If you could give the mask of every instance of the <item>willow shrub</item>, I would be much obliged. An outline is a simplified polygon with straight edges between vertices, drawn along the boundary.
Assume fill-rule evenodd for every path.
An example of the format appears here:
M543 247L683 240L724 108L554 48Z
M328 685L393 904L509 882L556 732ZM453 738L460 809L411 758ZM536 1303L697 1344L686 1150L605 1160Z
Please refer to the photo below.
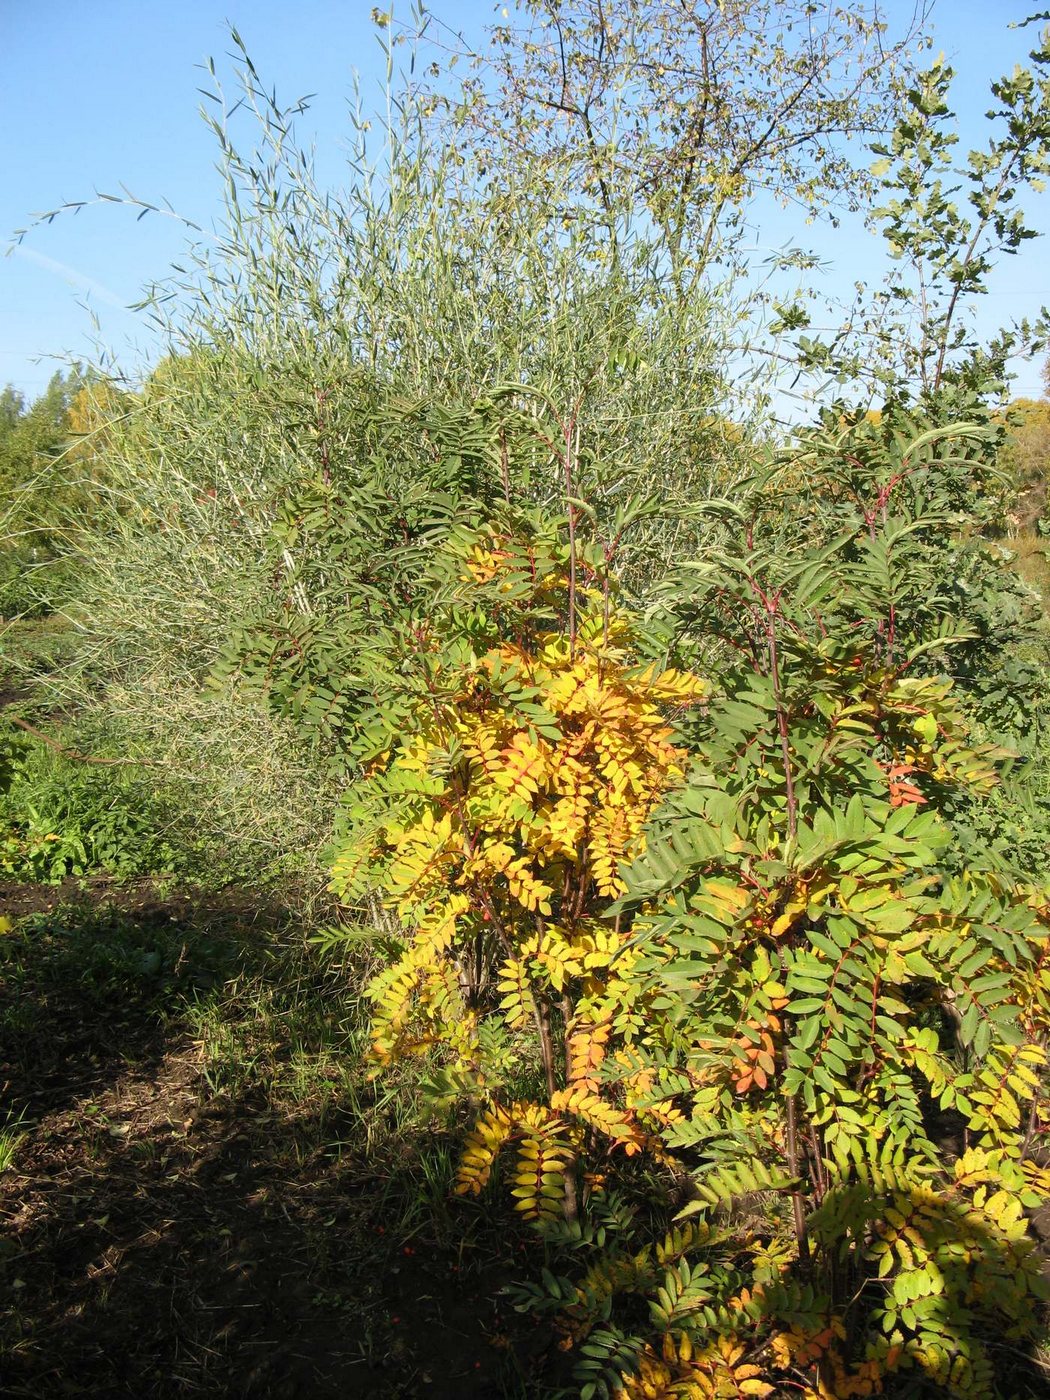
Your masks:
M987 852L967 848L943 813L950 795L965 789L978 804L995 786L1004 751L968 739L965 699L947 674L948 657L966 641L944 603L944 538L973 479L978 429L901 431L874 436L848 427L817 434L715 515L710 548L667 580L663 613L642 620L616 597L615 560L576 524L571 541L519 520L456 537L437 563L434 609L377 639L376 714L360 741L370 774L349 800L334 882L347 899L377 887L392 917L392 959L373 981L375 1065L425 1053L434 1103L471 1105L458 1190L480 1194L498 1176L547 1244L542 1280L517 1289L518 1305L550 1314L585 1395L875 1395L902 1385L910 1392L978 1396L1014 1393L1006 1367L1038 1333L1043 1284L1024 1212L1050 1197L1050 1174L1031 1158L1045 1107L1050 891ZM707 648L718 673L702 680L688 663Z
M215 82L211 107L226 204L213 234L196 231L184 260L144 303L166 353L142 385L119 394L97 384L76 459L97 503L90 518L68 519L64 538L78 574L72 612L81 642L76 665L50 680L69 702L104 710L119 749L163 764L254 852L281 853L281 830L313 833L300 850L308 859L335 803L329 770L345 773L345 737L359 703L357 645L387 620L387 608L416 606L421 562L453 524L485 519L499 505L549 507L564 491L537 406L545 395L569 405L578 485L605 521L614 520L617 502L658 480L663 508L705 497L734 475L743 435L724 380L727 313L709 290L668 307L656 248L624 231L613 263L600 232L573 221L568 188L541 202L519 182L479 187L453 140L430 134L419 99L390 72L390 120L368 136L364 117L355 115L343 185L324 188L294 134L301 104L278 105L243 54L236 102ZM671 557L689 523L671 507L636 532L631 580L637 590ZM251 730L268 767L313 772L315 801L298 781L277 794L269 773L258 773L258 810L245 807L253 785ZM238 684L238 704L205 705L203 692Z

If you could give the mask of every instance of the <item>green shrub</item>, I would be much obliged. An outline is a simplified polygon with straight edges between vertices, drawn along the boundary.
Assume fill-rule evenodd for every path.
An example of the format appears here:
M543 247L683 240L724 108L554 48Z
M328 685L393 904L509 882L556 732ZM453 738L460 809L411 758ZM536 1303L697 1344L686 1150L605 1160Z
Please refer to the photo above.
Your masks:
M162 830L163 811L147 779L131 774L126 768L90 765L63 757L40 743L21 744L5 796L0 797L0 828L5 832L0 850L0 873L10 878L58 883L67 876L106 873L120 878L169 872L179 864L179 854Z
M952 586L979 543L966 541L961 508L984 472L989 433L981 424L934 427L896 411L881 425L827 423L711 512L720 524L707 548L666 577L649 624L617 604L606 553L582 523L567 542L491 528L454 540L437 606L376 640L370 776L353 791L333 877L347 898L376 887L390 916L392 958L372 981L374 1063L440 1054L428 1087L435 1106L472 1105L457 1189L480 1195L505 1160L514 1204L547 1240L548 1269L516 1294L520 1306L556 1317L584 1396L774 1395L797 1380L811 1396L870 1396L898 1383L970 1398L995 1394L1008 1346L1037 1339L1046 1289L1023 1211L1050 1200L1050 1176L1030 1154L1044 1105L1050 1018L1050 896L1038 852L984 842L946 815L959 792L981 812L1009 752L971 737L966 706L995 715L997 664L1017 641L1009 626L975 650L965 600L952 611ZM662 659L708 653L712 691ZM957 1122L958 1146L946 1144L945 1116Z

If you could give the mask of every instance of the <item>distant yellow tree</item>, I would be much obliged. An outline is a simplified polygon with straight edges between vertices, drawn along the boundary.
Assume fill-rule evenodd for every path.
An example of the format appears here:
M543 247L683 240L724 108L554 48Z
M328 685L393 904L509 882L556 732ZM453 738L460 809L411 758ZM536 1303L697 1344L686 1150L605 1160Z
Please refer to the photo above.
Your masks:
M83 384L72 397L67 412L67 426L70 439L68 455L82 461L102 457L112 435L112 426L127 410L131 396L127 391L119 390L110 381L99 380Z

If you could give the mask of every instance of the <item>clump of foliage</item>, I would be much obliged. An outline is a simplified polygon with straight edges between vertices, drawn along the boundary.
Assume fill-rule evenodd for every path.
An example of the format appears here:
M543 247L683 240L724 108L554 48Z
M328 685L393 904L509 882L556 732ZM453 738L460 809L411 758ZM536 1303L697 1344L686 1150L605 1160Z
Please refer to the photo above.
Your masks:
M1011 401L1009 408L1009 434L1003 455L1005 467L1009 470L1019 495L1015 520L1011 522L1016 531L1038 530L1046 515L1048 483L1050 479L1050 402L1045 398L1037 400L1021 398Z
M12 879L59 882L67 876L105 873L121 878L172 871L188 853L180 852L164 832L164 815L149 780L117 765L101 767L56 752L40 743L15 739L6 789L0 793L0 874Z
M728 401L718 301L699 284L672 312L662 301L663 276L654 250L642 239L613 266L603 256L601 238L537 202L527 184L481 189L446 142L425 131L414 98L395 111L377 157L358 118L349 186L339 194L318 188L308 153L295 147L297 104L278 106L243 52L241 101L227 100L216 79L214 131L227 180L226 218L212 244L201 244L150 304L171 352L134 392L95 385L78 447L97 486L95 508L64 536L77 573L77 658L48 680L61 704L105 719L121 753L157 763L256 853L309 858L327 832L358 708L368 697L359 680L360 641L421 601L427 556L455 524L485 520L509 501L548 509L563 489L537 409L544 393L572 405L576 483L608 525L617 500L650 484L675 444L681 466L663 494L684 506L734 477L748 430ZM652 514L638 533L631 584L636 590L690 527L686 514L672 528ZM283 768L297 778L283 787L274 775Z
M742 0L674 6L655 0L525 0L493 26L485 51L476 54L454 108L457 122L466 110L479 176L521 172L545 194L573 190L573 215L606 230L614 258L631 223L645 216L657 229L676 296L715 264L740 266L747 256L734 244L759 190L818 217L846 204L856 209L870 191L870 178L851 153L848 138L890 126L923 30L920 15L893 33L875 6L822 6L819 25L805 0ZM431 100L439 111L448 105L447 94L437 84Z
M426 561L459 520L485 518L509 493L510 455L518 468L520 438L505 407L490 403L464 410L402 399L364 378L353 410L345 400L334 418L344 436L327 468L298 482L281 501L264 541L266 571L281 581L279 598L265 597L232 627L211 673L211 685L220 688L233 676L247 691L264 695L271 710L286 715L345 765L348 742L367 694L360 680L360 652L374 648L375 633L426 601L432 582Z
M598 1050L573 992L583 978L597 998L610 982L621 986L627 936L598 917L603 904L622 890L618 872L625 855L639 851L644 823L686 757L674 744L665 711L700 700L706 687L692 674L640 665L629 617L612 602L607 563L599 550L571 556L548 537L524 542L490 531L463 540L454 556L461 570L435 620L412 628L407 691L393 707L384 696L384 747L393 747L350 810L351 835L334 873L343 896L375 886L409 932L403 952L375 978L374 1053L383 1061L442 1044L456 1052L439 1076L449 1093L479 1091L487 1104L475 1130L463 1189L481 1190L497 1149L508 1138L518 1139L515 1196L527 1218L547 1218L581 1187L570 1164L579 1157L588 1123L634 1145L639 1134L626 1117L591 1091L592 1058ZM547 1097L542 1105L507 1098L507 1089L532 1071L521 1037L535 1026Z
M1050 518L1047 507L1047 495L1050 482L1050 401L1045 396L1039 400L1023 398L1012 399L1005 414L1006 436L1001 457L1004 470L1008 473L1015 495L1004 522L1013 568L1040 596L1045 611L1050 615ZM1050 385L1047 365L1044 369L1044 380Z
M943 814L961 789L976 802L995 788L1004 751L968 741L964 699L941 669L961 637L944 611L936 539L970 470L966 429L904 432L900 422L881 453L855 429L819 433L755 483L746 501L720 507L721 537L667 582L668 608L646 628L615 607L607 555L579 540L560 549L496 532L465 540L441 612L406 628L397 664L376 674L377 698L392 716L335 865L336 886L348 896L376 886L396 920L388 936L398 952L372 985L376 1061L439 1051L431 1088L437 1102L475 1104L458 1186L480 1192L507 1148L512 1195L560 1261L519 1299L559 1318L585 1394L771 1394L794 1377L810 1395L876 1395L898 1374L958 1396L994 1393L997 1339L1032 1336L1043 1290L1022 1210L1048 1198L1050 1178L1028 1158L1041 1119L1050 997L1047 890L990 853L968 848ZM725 649L713 692L688 669L665 670L657 651L687 657L717 640Z
M76 592L76 568L65 539L75 514L90 515L93 496L85 473L82 440L88 433L88 405L105 390L95 373L76 366L66 374L56 372L44 392L30 405L9 385L0 395L0 497L5 501L0 526L3 554L0 564L0 618L44 616Z
M1050 167L1050 30L1043 29L1027 60L991 83L985 143L961 156L958 117L951 107L954 71L941 57L925 71L911 73L886 136L871 143L875 183L867 225L883 239L892 264L883 286L859 286L856 306L835 337L802 335L795 341L799 366L826 373L829 383L859 386L889 402L918 402L943 422L984 409L1006 393L1011 357L1032 355L1046 348L1050 319L1045 308L988 338L977 335L975 311L1001 258L1017 255L1039 232L1019 202L1027 192L1041 193ZM808 314L798 305L782 316L785 329L808 324ZM1016 27L1047 20L1044 12Z

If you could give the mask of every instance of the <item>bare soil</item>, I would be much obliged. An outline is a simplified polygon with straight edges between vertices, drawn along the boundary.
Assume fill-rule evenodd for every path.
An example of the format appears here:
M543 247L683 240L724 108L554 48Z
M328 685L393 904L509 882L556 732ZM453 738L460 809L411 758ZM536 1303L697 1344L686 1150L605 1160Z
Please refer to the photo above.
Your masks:
M499 1304L509 1239L495 1252L464 1231L455 1245L417 1228L401 1239L389 1170L329 1116L320 1130L309 1109L276 1111L262 1092L212 1092L203 1073L202 1048L169 1012L170 984L151 995L99 1003L98 988L73 986L0 964L0 1064L2 1105L24 1121L25 1135L0 1183L0 1394L12 1397L116 1396L383 1397L432 1396L467 1400L533 1393L525 1377L542 1365L540 1332ZM187 895L163 895L147 883L120 890L100 881L74 892L91 910L141 924L145 946L160 927L169 948L188 932L179 978L205 985L225 969L208 965L207 948L257 943L280 911L261 912L242 891L200 902ZM50 918L63 918L72 890L0 887L0 914L35 915L34 934L45 954ZM202 922L214 940L200 949Z

